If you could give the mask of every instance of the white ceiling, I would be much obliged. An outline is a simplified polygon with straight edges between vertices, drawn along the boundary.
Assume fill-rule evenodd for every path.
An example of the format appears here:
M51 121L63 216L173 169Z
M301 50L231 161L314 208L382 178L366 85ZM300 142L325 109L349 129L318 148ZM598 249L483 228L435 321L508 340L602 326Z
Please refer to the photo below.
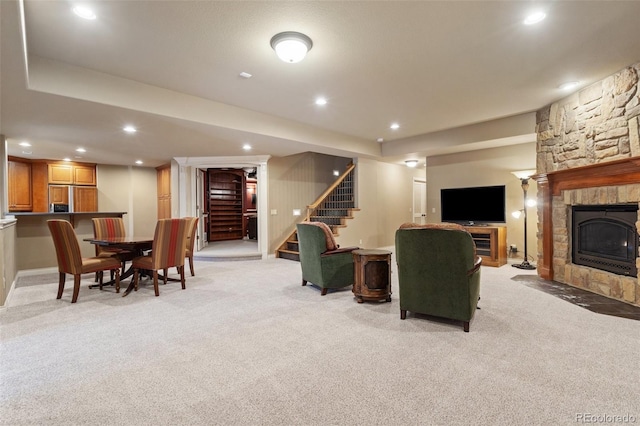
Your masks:
M557 87L565 81L580 80L586 86L640 60L640 2L636 1L375 1L293 1L83 1L99 15L95 21L82 21L71 12L73 1L24 1L25 56L20 2L0 0L2 57L0 130L8 139L8 154L25 157L57 159L75 155L76 146L88 149L79 161L127 165L140 158L149 166L161 165L174 157L265 155L283 156L308 151L353 157L364 156L399 163L405 159L535 140L533 111L567 95ZM313 47L303 62L291 65L278 60L268 41L281 31L299 31L313 39ZM526 26L521 23L533 6L546 11L548 17L538 25ZM134 124L140 130L133 136L120 131L125 124ZM319 94L328 98L328 105L318 108L313 101ZM30 155L16 144L24 140L31 142ZM396 131L388 129L394 120L402 126ZM249 80L239 77L240 71L254 75ZM254 148L248 153L241 148L246 142Z

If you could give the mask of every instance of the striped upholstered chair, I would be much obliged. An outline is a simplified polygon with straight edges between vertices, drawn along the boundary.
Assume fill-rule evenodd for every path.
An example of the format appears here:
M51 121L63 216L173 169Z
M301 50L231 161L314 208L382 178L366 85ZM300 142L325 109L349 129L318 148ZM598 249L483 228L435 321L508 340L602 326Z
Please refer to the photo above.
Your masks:
M184 265L186 248L186 240L189 229L189 218L177 218L173 219L162 219L158 220L155 231L151 254L137 257L133 259L134 277L134 287L137 292L140 272L141 270L153 272L153 279L155 295L159 297L158 276L158 270L167 271L170 267L176 267L180 275L180 280L182 285L182 289L185 289ZM166 281L166 272L165 273L165 283Z
M194 276L194 268L193 259L194 249L196 237L197 224L199 219L196 217L190 217L188 234L187 235L186 248L185 257L189 262L191 276Z
M93 218L92 221L93 225L94 237L98 239L109 237L125 237L126 235L125 227L123 219L120 217L104 217L100 218ZM121 248L101 246L95 243L96 255L98 257L116 257L122 262L122 273L124 273L126 261L132 260L135 256L135 252Z
M82 258L79 244L74 230L69 221L56 219L47 221L49 229L53 239L57 257L59 273L59 285L57 299L61 299L63 292L67 273L74 275L74 287L72 299L72 303L76 302L78 297L81 278L81 274L95 273L99 273L99 279L100 289L102 289L102 271L109 270L114 271L116 282L116 292L120 291L120 262L117 258L109 257L100 257Z

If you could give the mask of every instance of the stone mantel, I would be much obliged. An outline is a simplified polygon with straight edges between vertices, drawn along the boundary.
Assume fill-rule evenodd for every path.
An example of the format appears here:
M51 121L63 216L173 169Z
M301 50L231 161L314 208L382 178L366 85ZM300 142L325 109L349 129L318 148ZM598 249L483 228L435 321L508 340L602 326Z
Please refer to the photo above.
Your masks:
M640 183L640 157L633 157L624 159L600 163L534 175L532 178L537 181L538 196L540 200L542 218L541 219L542 252L538 260L538 266L539 276L545 279L553 280L553 234L554 229L552 205L554 196L559 196L565 190L616 186Z

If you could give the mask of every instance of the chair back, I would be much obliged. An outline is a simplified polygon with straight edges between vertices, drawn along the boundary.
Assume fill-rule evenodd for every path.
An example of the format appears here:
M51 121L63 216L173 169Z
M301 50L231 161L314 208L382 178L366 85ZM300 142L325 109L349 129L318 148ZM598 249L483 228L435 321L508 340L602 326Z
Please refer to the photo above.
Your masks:
M315 224L304 222L296 225L297 233L299 258L303 275L306 279L314 283L322 282L322 269L321 254L327 251L327 244L324 230Z
M152 248L152 266L154 270L165 269L171 267L183 266L186 252L186 243L189 221L190 218L174 218L170 219L161 219L157 221Z
M397 229L395 239L395 244L401 309L449 318L467 321L473 316L479 293L479 270L472 274L477 258L474 241L467 230L433 226Z
M58 219L52 219L47 221L48 227L52 236L56 252L59 272L73 274L80 274L82 270L82 256L76 234L70 222Z
M193 254L195 241L196 240L195 236L197 228L197 224L199 219L198 217L188 217L189 222L188 223L187 235L186 246L186 255L189 256Z
M115 237L125 237L126 235L124 220L120 217L106 217L102 218L92 218L93 225L94 237L97 239ZM103 247L95 244L96 250L96 255L100 255L100 252L105 251Z

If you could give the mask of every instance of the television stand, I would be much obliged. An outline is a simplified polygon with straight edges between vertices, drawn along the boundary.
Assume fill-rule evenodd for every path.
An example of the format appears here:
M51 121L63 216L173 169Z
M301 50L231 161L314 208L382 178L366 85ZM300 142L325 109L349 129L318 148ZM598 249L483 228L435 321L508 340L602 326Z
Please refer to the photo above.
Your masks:
M474 226L463 226L471 235L476 246L476 252L482 259L482 265L487 266L499 267L507 263L506 226L499 226L476 225Z

